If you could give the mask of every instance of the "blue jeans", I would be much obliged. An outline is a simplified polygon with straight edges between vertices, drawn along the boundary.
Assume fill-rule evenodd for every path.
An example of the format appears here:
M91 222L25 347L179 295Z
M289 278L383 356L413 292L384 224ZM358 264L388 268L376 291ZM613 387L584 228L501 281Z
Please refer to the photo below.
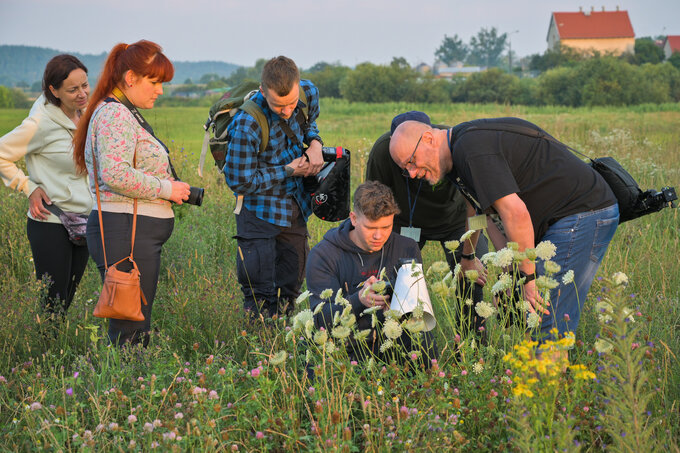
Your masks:
M550 291L550 314L543 316L541 327L541 336L545 337L555 326L561 336L568 331L576 332L582 307L599 266L618 225L619 214L618 203L609 207L594 211L585 212L564 217L549 227L541 241L551 241L556 247L556 255L551 259L561 266L561 270L553 276L560 285ZM574 277L573 283L563 284L562 279L565 273L573 269ZM537 275L545 275L543 262L538 259L537 268Z

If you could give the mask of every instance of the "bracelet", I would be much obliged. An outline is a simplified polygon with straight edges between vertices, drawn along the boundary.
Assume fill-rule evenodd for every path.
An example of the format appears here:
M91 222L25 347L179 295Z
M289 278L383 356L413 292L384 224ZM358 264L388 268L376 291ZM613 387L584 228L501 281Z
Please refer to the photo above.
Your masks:
M475 258L476 257L474 251L473 253L467 254L461 253L461 258L463 259L470 260L474 260Z
M530 274L526 274L526 273L520 270L519 272L520 276L520 278L524 278L524 284L525 284L534 280L535 280L536 276L535 272Z

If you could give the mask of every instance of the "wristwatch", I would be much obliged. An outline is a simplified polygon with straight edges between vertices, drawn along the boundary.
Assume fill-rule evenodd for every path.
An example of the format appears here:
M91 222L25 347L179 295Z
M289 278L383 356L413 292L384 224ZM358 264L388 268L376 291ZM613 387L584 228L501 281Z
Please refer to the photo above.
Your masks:
M461 253L461 258L463 259L470 260L474 260L475 258L475 252L468 254Z
M524 278L525 279L524 282L525 284L531 281L535 280L536 276L535 272L530 274L526 274L526 273L520 270L519 272L520 278Z

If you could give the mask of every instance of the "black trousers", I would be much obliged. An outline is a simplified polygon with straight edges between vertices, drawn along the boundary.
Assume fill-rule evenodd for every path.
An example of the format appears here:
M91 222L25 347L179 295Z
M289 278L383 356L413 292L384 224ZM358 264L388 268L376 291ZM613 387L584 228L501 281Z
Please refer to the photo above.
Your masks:
M65 314L72 302L78 285L85 270L89 256L87 246L78 246L72 243L69 239L67 230L62 224L42 222L28 218L26 230L32 252L36 274L39 280L45 277L51 282L46 295L41 301L41 305L47 312Z
M273 316L284 312L290 315L294 308L294 301L299 294L304 277L306 259L309 251L307 226L295 202L293 224L289 227L276 226L258 218L244 207L236 217L238 250L236 255L237 277L244 296L244 309L255 315Z
M112 344L118 345L142 343L145 347L148 344L152 310L159 276L162 245L170 238L174 225L174 218L164 219L138 215L134 253L133 257L139 269L141 288L147 301L147 305L142 304L143 321L133 321L113 319L109 320L108 336ZM110 265L130 255L133 214L102 212L107 264ZM87 241L90 254L97 265L103 282L105 271L105 266L97 210L92 210L87 225ZM127 259L117 266L122 271L129 271L133 266Z

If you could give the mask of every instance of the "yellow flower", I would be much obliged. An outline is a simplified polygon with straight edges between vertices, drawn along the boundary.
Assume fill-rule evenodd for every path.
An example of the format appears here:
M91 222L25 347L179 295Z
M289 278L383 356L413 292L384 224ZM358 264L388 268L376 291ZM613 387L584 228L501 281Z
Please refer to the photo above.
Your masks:
M357 332L354 336L355 340L360 341L364 341L368 337L371 332L371 329L367 329Z
M534 395L534 393L526 386L520 383L515 386L512 391L515 396L520 396L518 397L525 396L531 399Z
M329 288L322 291L319 297L322 299L328 299L333 296L333 290Z
M476 269L473 269L465 271L465 276L469 281L474 283L477 279L478 279L479 275L478 271Z
M328 335L326 330L319 330L321 331L317 331L313 338L315 343L319 345L322 345L326 343L328 338Z
M445 247L453 253L457 250L460 245L460 242L456 240L452 240L450 241L446 241L444 245L445 245Z
M597 339L594 344L595 349L599 353L606 353L612 350L614 345L610 342L606 340L601 339Z
M347 338L350 334L351 333L350 329L344 326L344 325L340 325L335 327L332 329L332 336L335 338L339 339L343 339Z
M628 283L628 278L626 274L622 272L616 272L612 277L615 284L620 286L621 285L627 285Z
M590 379L596 379L596 375L592 372L586 369L585 365L578 364L568 367L573 371L573 375L575 379L587 380Z
M386 337L393 340L399 338L403 331L401 325L396 320L392 319L387 319L383 327L383 330Z

